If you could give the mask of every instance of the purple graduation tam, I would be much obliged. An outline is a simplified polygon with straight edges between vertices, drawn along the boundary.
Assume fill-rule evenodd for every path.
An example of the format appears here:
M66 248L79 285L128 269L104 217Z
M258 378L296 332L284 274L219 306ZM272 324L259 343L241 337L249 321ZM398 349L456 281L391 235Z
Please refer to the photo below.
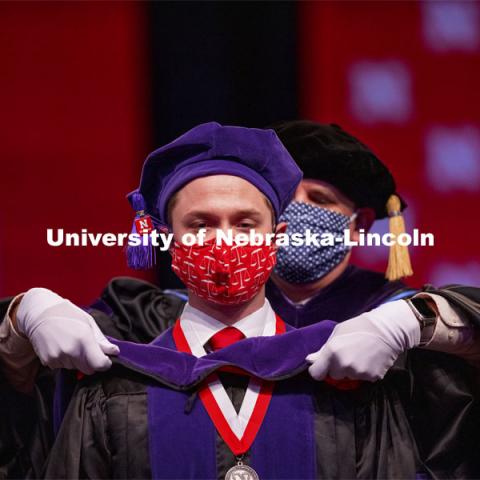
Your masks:
M167 204L172 195L192 180L201 177L223 174L241 177L256 187L270 200L277 220L291 200L303 174L273 130L259 129L231 126L223 126L215 122L210 122L195 127L165 146L161 147L150 154L144 164L139 188L128 195L130 203L139 216L147 214L151 216L157 226L167 226ZM129 265L135 268L144 268L145 261L129 261Z
M170 143L152 152L147 158L143 167L139 189L129 195L129 200L135 192L140 192L145 201L146 212L158 219L161 224L167 225L166 213L168 201L174 193L196 178L218 174L224 174L238 176L252 183L269 199L278 218L290 201L302 177L302 173L273 130L269 130L230 126L223 126L215 122L210 122L195 127Z

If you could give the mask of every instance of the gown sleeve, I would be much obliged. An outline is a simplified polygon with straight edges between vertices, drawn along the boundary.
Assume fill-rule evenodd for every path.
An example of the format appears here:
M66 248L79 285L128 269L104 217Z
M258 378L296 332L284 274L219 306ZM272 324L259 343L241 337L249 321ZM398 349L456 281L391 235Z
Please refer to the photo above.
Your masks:
M480 370L463 359L446 353L419 349L414 349L409 352L407 361L412 380L412 386L410 408L410 421L419 451L427 472L434 478L456 478L461 479L478 478L480 470Z
M112 478L110 467L111 463L111 457L107 442L106 425L106 399L100 384L92 388L85 385L79 385L74 394L69 405L52 448L46 462L42 477L50 479L85 479Z
M157 337L165 330L172 326L180 315L186 302L186 291L179 290L165 291L154 285L144 281L127 277L119 277L111 280L104 290L100 298L87 309L94 317L104 334L120 339L141 343L148 343Z
M9 379L5 374L2 368L0 368L0 478L38 478L39 474L52 440L52 433L49 422L51 411L53 388L53 373L45 369L35 370L36 379L28 393L19 391L12 386ZM12 298L0 299L0 320L4 320Z
M431 293L439 295L445 298L461 317L468 321L477 328L480 328L480 288L471 286L453 284L438 288L438 289L430 285L426 285L423 289L426 293Z
M54 414L53 401L55 386L55 373L46 368L40 368L35 380L33 390L29 395L16 391L0 370L0 478L39 478L54 439ZM114 279L106 286L100 298L87 309L95 319L104 333L115 338L138 342L149 342L159 335L162 331L175 322L183 308L185 297L182 292L166 293L154 285L132 278L123 277ZM0 299L0 320L5 317L11 299ZM65 399L65 409L69 399Z

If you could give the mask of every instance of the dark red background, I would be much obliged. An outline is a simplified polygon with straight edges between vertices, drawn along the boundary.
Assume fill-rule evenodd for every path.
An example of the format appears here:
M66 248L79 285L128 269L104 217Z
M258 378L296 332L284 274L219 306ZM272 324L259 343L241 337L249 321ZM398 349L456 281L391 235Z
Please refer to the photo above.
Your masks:
M76 301L85 302L96 297L107 280L115 275L129 274L121 248L54 248L47 245L46 228L63 228L67 231L80 231L82 227L94 232L130 231L131 213L125 194L136 186L142 161L149 148L149 115L148 46L145 31L146 15L143 3L39 2L0 4L0 45L2 62L1 99L2 112L1 175L0 288L2 295L14 294L34 286L46 286Z
M475 129L480 127L480 53L478 38L480 31L479 4L470 3L476 15L477 40L474 48L465 52L458 48L440 52L433 50L425 43L422 5L442 2L300 2L300 11L300 101L302 115L313 120L338 123L367 143L390 168L397 182L398 191L405 196L410 206L406 213L407 227L435 233L435 248L411 248L415 276L408 281L413 284L428 282L480 282L480 268L478 211L480 207L480 179L467 190L456 188L442 193L433 188L427 177L425 163L425 136L432 126L444 125L451 128L469 126ZM405 65L411 76L412 111L407 121L401 123L379 122L369 125L355 118L350 110L349 69L355 63L361 61L381 62L387 60L400 62ZM358 262L382 270L386 265L370 248L357 253ZM441 266L448 264L454 277L450 277ZM480 151L476 151L477 169L480 164Z
M1 100L2 118L1 128L0 295L12 295L33 286L46 286L79 303L93 299L111 276L133 273L126 268L122 248L52 248L46 242L46 228L63 228L67 231L117 232L130 230L132 213L124 195L137 185L142 161L152 146L151 103L152 87L148 9L145 3L90 2L50 3L0 3ZM456 275L451 281L480 281L478 251L478 219L480 185L439 193L425 178L425 136L433 125L480 127L480 50L433 52L423 41L421 4L409 2L299 2L297 19L292 19L292 27L297 29L298 92L300 117L339 123L372 147L394 172L399 189L411 206L410 226L435 233L436 247L414 249L415 284L444 279L437 265L449 264ZM348 77L351 64L362 60L381 61L391 59L401 62L410 71L412 111L405 123L378 122L367 125L351 113ZM367 250L356 259L372 268L384 269L386 258Z

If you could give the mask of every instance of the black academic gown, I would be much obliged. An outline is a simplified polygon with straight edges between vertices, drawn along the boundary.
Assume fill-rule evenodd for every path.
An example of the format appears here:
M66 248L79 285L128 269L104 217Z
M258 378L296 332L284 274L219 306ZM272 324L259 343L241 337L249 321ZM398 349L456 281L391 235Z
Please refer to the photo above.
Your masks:
M419 400L413 403L412 411L418 406L419 412L412 424L422 456L434 465L437 471L450 472L458 468L467 470L471 467L459 467L450 457L459 458L459 454L472 444L470 440L479 429L477 408L478 391L470 369L462 360L446 355L419 351L419 355L431 355L440 366L430 369L426 367L421 371L429 390L412 390L413 398ZM0 377L0 406L3 419L0 430L0 478L38 477L53 437L53 430L51 426L51 387L53 380L50 372L43 370L39 378L33 397L14 392ZM177 294L164 293L153 285L133 279L122 278L112 280L90 311L104 332L115 338L144 342L150 341L175 320L181 312L184 302ZM456 306L480 326L478 307L469 305L464 299L469 298L480 301L479 289L463 289L464 300ZM338 297L337 308L350 308L347 291ZM381 298L389 297L398 290L396 286L390 290L384 286L379 289ZM440 398L448 400L445 404L445 410L452 412L453 405L455 413L447 415L442 414L444 407L435 402ZM355 308L348 316L353 316L362 312L365 305L358 301ZM434 291L454 302L456 297L448 297L445 291ZM8 298L0 306L2 317L8 304ZM465 381L464 375L465 369L469 372ZM451 382L451 375L456 376L455 382ZM372 287L371 298L376 298Z
M266 286L266 295L275 311L289 324L297 328L313 324L324 319L329 319L339 322L352 318L372 309L389 300L400 297L414 291L405 286L404 282L398 281L391 282L385 279L384 274L349 265L339 277L326 287L322 289L306 303L302 305L297 305L290 301L271 279Z
M365 383L355 391L340 391L322 382L315 382L303 371L293 368L290 374L279 373L268 414L272 415L267 430L276 433L261 440L257 450L274 458L247 458L246 462L262 472L261 478L352 478L413 479L417 474L438 478L477 478L480 471L478 451L480 410L474 394L478 382L477 371L460 360L443 355L418 350L402 357L381 382ZM175 370L175 361L169 364L167 375L145 373L135 364L119 358L111 371L81 380L77 385L46 467L45 478L152 478L153 465L160 462L169 471L157 470L155 478L224 478L227 469L235 464L225 447L211 436L213 428L204 423L202 429L196 424L203 408L195 394L198 384L186 382L187 390L176 392L171 388L171 369ZM169 399L159 409L162 414L166 408L173 413L164 415L161 425L153 425L152 403L148 401L148 389L157 378ZM263 362L260 354L251 362L251 350L245 347L244 355L229 355L226 348L223 353L227 362L242 367L229 358L240 358L253 367ZM313 342L311 333L297 337L290 351L292 357L304 355L301 340ZM169 435L151 444L150 429L161 430L163 425ZM253 352L271 350L271 355L265 363L271 367L279 348L264 345ZM203 475L203 455L216 462L208 477ZM168 331L155 344L172 349ZM180 372L189 371L182 358ZM202 435L208 426L205 438L191 438ZM148 362L154 363L155 355L150 355ZM269 470L261 465L268 460ZM247 345L252 339L238 343ZM283 400L285 410L279 408Z

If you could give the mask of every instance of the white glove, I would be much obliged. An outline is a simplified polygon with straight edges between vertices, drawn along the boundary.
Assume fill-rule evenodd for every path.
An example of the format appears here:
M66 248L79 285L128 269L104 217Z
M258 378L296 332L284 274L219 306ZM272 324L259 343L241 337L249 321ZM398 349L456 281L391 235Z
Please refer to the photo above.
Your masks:
M310 375L317 380L323 380L328 376L338 380L346 378L357 380L375 381L383 378L386 373L401 353L418 345L420 341L420 325L408 304L403 299L384 304L373 310L351 319L338 324L334 329L328 340L320 350L307 356L306 360L312 364L309 368Z
M109 342L99 329L93 317L66 299L47 289L41 288L33 288L24 295L19 304L16 315L18 331L28 337L34 349L42 364L51 368L77 369L86 374L109 369L112 363L107 355L117 355L119 351L118 347Z

